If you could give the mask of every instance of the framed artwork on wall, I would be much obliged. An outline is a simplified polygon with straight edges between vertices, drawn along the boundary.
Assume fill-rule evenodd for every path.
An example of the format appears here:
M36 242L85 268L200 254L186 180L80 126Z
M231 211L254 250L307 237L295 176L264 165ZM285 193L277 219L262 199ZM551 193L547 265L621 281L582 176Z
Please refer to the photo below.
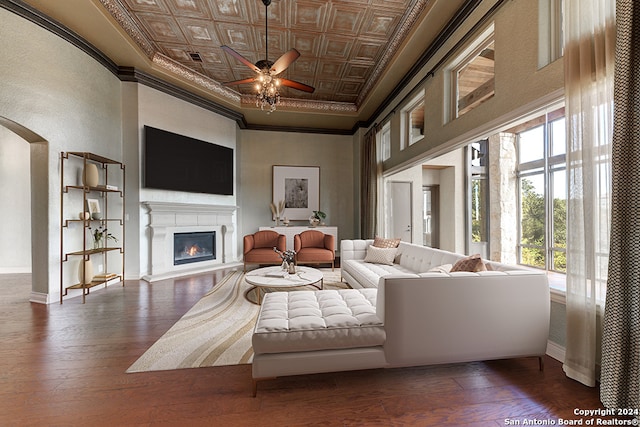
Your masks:
M281 200L285 200L285 209L283 217L293 220L307 220L312 214L314 210L319 210L319 178L320 168L312 166L277 166L273 165L273 181L272 200L276 207Z
M89 198L87 200L87 207L89 214L93 216L93 214L99 214L101 213L99 199L95 199Z

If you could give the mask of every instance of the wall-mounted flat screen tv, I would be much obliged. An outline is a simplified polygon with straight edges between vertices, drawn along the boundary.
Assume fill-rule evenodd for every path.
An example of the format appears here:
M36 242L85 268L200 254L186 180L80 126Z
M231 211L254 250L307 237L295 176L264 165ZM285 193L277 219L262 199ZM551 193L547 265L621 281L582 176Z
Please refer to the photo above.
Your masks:
M148 126L144 126L144 146L143 185L147 188L222 195L233 195L234 158L233 149L155 128Z

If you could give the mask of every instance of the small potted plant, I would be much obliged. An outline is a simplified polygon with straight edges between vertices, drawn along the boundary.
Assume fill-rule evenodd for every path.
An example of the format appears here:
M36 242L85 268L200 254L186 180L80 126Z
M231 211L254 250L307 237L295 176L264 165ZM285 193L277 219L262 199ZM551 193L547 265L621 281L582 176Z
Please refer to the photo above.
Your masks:
M325 213L319 210L315 210L317 211L313 211L313 213L309 218L310 225L313 227L324 224L323 221L326 217Z
M116 242L119 240L115 236L108 232L106 228L103 228L101 224L100 226L92 231L93 245L94 249L98 249L106 245L106 240L111 239ZM89 230L93 230L91 226L88 226Z

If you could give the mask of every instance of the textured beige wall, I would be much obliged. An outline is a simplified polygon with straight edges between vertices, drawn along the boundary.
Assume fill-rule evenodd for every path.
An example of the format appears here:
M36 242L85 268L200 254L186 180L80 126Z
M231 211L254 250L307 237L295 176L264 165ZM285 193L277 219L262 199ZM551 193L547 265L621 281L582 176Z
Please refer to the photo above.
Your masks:
M33 168L35 156L37 170L49 174L41 180L43 188L31 189L31 193L38 196L38 205L49 208L32 210L32 221L41 229L47 224L48 236L41 240L49 255L48 260L33 266L34 281L33 290L40 300L57 300L59 290L59 271L60 187L59 172L61 151L90 151L112 158L121 159L121 109L120 82L113 74L77 48L49 32L5 10L0 8L0 82L0 117L12 122L42 137L47 143L35 150L31 148L31 164ZM6 244L4 238L0 244Z
M0 200L4 201L0 205L0 237L0 274L7 273L31 273L31 234L30 171L30 148L27 141L0 125Z
M270 226L275 224L271 219L269 204L272 199L272 167L276 165L299 166L320 166L320 209L327 214L326 224L339 227L339 240L353 238L355 234L353 217L354 207L354 199L352 195L353 181L356 179L353 168L352 136L310 134L241 130L239 140L239 175L238 179L241 235L253 233L261 226ZM308 222L296 221L294 225L308 225Z

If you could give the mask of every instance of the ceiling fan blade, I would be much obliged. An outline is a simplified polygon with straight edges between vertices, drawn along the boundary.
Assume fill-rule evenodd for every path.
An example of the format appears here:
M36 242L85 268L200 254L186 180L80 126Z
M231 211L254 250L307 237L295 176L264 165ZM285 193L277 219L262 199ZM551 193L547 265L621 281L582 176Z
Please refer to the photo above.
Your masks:
M309 93L313 93L316 89L312 87L299 82L294 81L282 78L279 78L281 86L285 86L290 87L299 90L304 91Z
M232 85L236 85L255 82L256 79L254 78L248 78L244 79L235 81L227 82L223 83L223 85L228 86Z
M294 48L285 53L277 59L271 68L272 75L276 75L282 72L292 64L301 54Z
M248 67L254 71L259 73L260 69L233 49L225 45L224 45L220 47L229 54L234 57Z

